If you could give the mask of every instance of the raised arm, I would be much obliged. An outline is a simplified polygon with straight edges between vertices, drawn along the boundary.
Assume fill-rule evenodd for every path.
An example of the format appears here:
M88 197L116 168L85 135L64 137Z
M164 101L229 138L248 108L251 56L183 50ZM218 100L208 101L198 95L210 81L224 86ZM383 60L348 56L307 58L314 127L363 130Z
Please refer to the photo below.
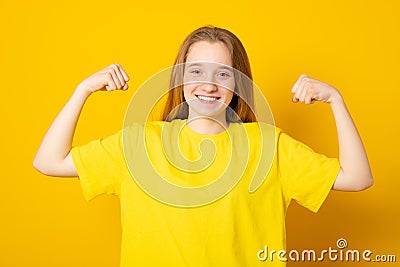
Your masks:
M295 84L292 89L293 96L293 103L302 102L307 104L311 104L318 101L329 103L332 109L335 119L338 137L339 149L339 159L341 167L339 174L335 181L333 188L334 190L349 191L358 191L363 190L373 185L373 179L368 160L362 141L355 125L340 93L335 88L328 84L302 74Z
M53 122L45 135L34 159L33 164L34 168L45 175L63 177L75 177L77 174L70 152L75 129L83 106L88 97L93 93L100 90L112 91L117 89L128 90L127 82L129 78L123 69L119 64L113 64L100 71L95 73L80 83L69 100Z

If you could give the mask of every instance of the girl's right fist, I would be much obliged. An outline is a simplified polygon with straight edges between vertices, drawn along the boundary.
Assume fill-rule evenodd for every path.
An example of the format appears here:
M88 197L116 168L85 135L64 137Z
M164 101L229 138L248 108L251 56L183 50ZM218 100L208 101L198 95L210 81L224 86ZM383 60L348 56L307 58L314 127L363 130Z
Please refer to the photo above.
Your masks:
M81 88L89 93L92 93L101 90L113 91L118 89L123 90L127 90L128 88L127 82L130 80L128 76L120 64L113 64L95 73L81 82L78 87Z

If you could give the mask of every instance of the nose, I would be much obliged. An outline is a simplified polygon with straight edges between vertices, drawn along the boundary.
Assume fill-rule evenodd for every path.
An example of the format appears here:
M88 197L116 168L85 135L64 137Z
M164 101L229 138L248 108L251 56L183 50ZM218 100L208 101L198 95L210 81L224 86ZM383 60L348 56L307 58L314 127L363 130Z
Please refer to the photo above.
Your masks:
M217 91L217 87L216 84L212 83L202 83L200 87L203 91L208 92L208 93Z

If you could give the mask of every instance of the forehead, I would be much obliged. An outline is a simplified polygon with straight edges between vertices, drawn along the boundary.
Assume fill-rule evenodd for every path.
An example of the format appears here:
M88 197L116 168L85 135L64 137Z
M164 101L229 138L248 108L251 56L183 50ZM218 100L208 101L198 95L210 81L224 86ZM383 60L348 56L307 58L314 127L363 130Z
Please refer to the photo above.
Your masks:
M186 62L203 61L218 63L230 66L232 66L232 60L229 51L225 45L221 42L216 42L200 41L191 45L187 55Z

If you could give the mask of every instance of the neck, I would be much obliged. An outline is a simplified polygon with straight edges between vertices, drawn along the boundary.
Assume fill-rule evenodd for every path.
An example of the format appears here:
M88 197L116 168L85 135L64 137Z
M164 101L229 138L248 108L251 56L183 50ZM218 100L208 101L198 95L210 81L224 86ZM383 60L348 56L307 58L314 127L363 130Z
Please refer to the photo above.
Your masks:
M210 117L210 118L199 116L194 116L189 110L189 114L187 122L187 126L192 130L198 133L203 134L211 135L218 134L227 130L228 126L228 122L226 121L225 112L221 112L220 116L214 117Z

